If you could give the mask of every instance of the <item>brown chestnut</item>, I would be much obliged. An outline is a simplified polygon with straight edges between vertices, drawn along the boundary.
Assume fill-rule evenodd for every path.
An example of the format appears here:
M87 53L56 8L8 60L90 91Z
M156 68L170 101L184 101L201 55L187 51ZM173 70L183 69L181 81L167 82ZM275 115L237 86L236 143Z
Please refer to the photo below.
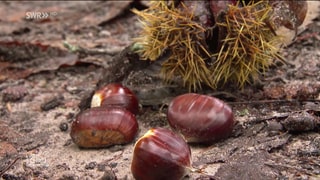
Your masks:
M191 166L191 151L188 145L185 141L181 136L176 134L169 129L161 128L152 128L143 136L137 141L134 148L133 157L131 165L131 170L133 175L135 179L140 180L175 180L180 179L185 176Z
M111 83L96 91L93 96L92 99L91 103L91 107L103 106L106 107L118 107L125 108L130 111L134 114L137 114L139 107L138 99L134 93L128 88L118 83Z
M79 113L76 118L73 122L71 128L71 133L70 135L75 144L76 144L80 147L89 148L96 148L112 146L112 145L125 144L131 142L134 138L137 133L138 129L138 124L134 115L130 112L122 108L96 107L85 110Z
M193 93L187 93L174 98L169 105L167 114L168 118L169 125L174 129L181 133L185 137L188 142L195 143L210 143L221 139L226 137L230 135L233 129L234 123L234 117L233 113L231 109L227 104L220 100L216 98L210 96L197 94Z

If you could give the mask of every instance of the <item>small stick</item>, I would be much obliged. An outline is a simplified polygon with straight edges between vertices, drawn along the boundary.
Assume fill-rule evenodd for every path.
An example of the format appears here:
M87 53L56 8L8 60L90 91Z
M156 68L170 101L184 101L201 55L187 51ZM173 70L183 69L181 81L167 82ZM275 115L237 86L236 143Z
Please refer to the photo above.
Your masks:
M250 104L264 104L269 103L267 104L278 103L284 103L301 102L320 102L320 100L314 99L301 100L293 99L291 100L287 99L283 99L281 100L264 100L250 101L234 102L228 102L228 104L233 105Z
M19 158L20 160L20 157L16 157L18 158L14 158L16 159L12 162L6 167L4 169L1 173L0 171L0 176L1 178L3 174L7 171L16 163Z

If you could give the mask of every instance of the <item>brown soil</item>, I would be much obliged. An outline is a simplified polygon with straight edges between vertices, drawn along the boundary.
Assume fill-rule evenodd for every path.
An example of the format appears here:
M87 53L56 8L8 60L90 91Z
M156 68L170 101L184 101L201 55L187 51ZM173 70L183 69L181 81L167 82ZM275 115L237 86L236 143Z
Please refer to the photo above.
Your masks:
M137 3L112 1L102 2L98 1L64 2L25 2L21 1L8 2L0 2L0 91L2 96L0 111L0 177L7 180L18 179L133 179L130 170L134 142L126 145L100 149L79 149L70 138L70 126L76 114L80 112L79 104L83 108L89 104L86 100L98 86L109 81L121 79L138 93L142 106L138 115L139 131L135 141L151 127L169 127L166 120L166 104L172 97L182 92L166 93L169 88L143 78L138 84L145 83L146 86L136 86L128 81L138 81L135 77L143 77L140 70L132 69L136 74L129 72L122 77L110 73L109 67L117 67L113 61L129 57L119 53L131 44L131 39L138 34L140 25L136 17L128 10L133 6L137 7ZM320 124L320 15L308 27L306 31L300 34L295 42L282 51L288 64L275 64L260 81L248 86L239 91L227 86L216 91L206 90L202 93L215 96L227 102L233 109L237 123L231 137L225 140L207 146L191 145L193 162L193 167L202 169L204 173L189 173L185 179L320 179L320 138L319 134ZM49 18L27 19L27 12L49 12ZM84 48L75 52L69 51L74 47ZM159 97L153 90L159 89ZM65 49L64 40L70 47Z

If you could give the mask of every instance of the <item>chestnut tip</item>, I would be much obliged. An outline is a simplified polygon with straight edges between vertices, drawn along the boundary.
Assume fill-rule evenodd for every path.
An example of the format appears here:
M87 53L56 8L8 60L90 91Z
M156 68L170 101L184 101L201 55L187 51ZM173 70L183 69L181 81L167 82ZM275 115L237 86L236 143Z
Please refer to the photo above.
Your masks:
M179 135L168 129L162 128L152 128L143 135L136 143L134 147L133 157L131 165L131 170L133 175L135 179L144 180L151 180L174 179L180 179L186 175L191 166L191 152L190 148L183 138L183 137Z
M100 89L96 90L91 100L91 107L97 107L101 106L110 107L117 107L124 108L130 111L134 114L137 114L139 110L139 103L138 99L134 93L128 88L119 83L112 83L105 86Z

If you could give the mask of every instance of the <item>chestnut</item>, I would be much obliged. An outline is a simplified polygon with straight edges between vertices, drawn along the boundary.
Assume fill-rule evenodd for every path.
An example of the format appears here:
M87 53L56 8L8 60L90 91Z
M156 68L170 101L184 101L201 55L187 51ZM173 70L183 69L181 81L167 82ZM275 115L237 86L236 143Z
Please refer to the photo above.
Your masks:
M193 93L188 93L176 97L171 101L169 105L167 114L169 125L175 130L179 132L186 138L187 142L194 143L211 143L229 136L232 132L234 124L234 116L232 111L230 107L225 103L221 100L210 96L197 94Z
M138 114L137 113L139 109L139 104L138 99L134 93L128 88L118 83L111 83L96 91L95 92L92 98L91 103L91 107L103 106L108 107L118 107L125 108L130 111L134 114Z
M191 151L188 145L182 137L168 129L162 128L152 128L137 141L134 147L133 157L131 165L131 170L133 175L135 179L140 180L175 180L180 179L186 175L191 166Z
M72 123L70 135L75 144L76 144L80 147L87 148L98 148L121 144L125 144L131 142L134 138L137 133L138 129L138 124L136 119L134 115L130 112L125 109L121 108L99 107L94 107L81 112L76 116L76 118Z

